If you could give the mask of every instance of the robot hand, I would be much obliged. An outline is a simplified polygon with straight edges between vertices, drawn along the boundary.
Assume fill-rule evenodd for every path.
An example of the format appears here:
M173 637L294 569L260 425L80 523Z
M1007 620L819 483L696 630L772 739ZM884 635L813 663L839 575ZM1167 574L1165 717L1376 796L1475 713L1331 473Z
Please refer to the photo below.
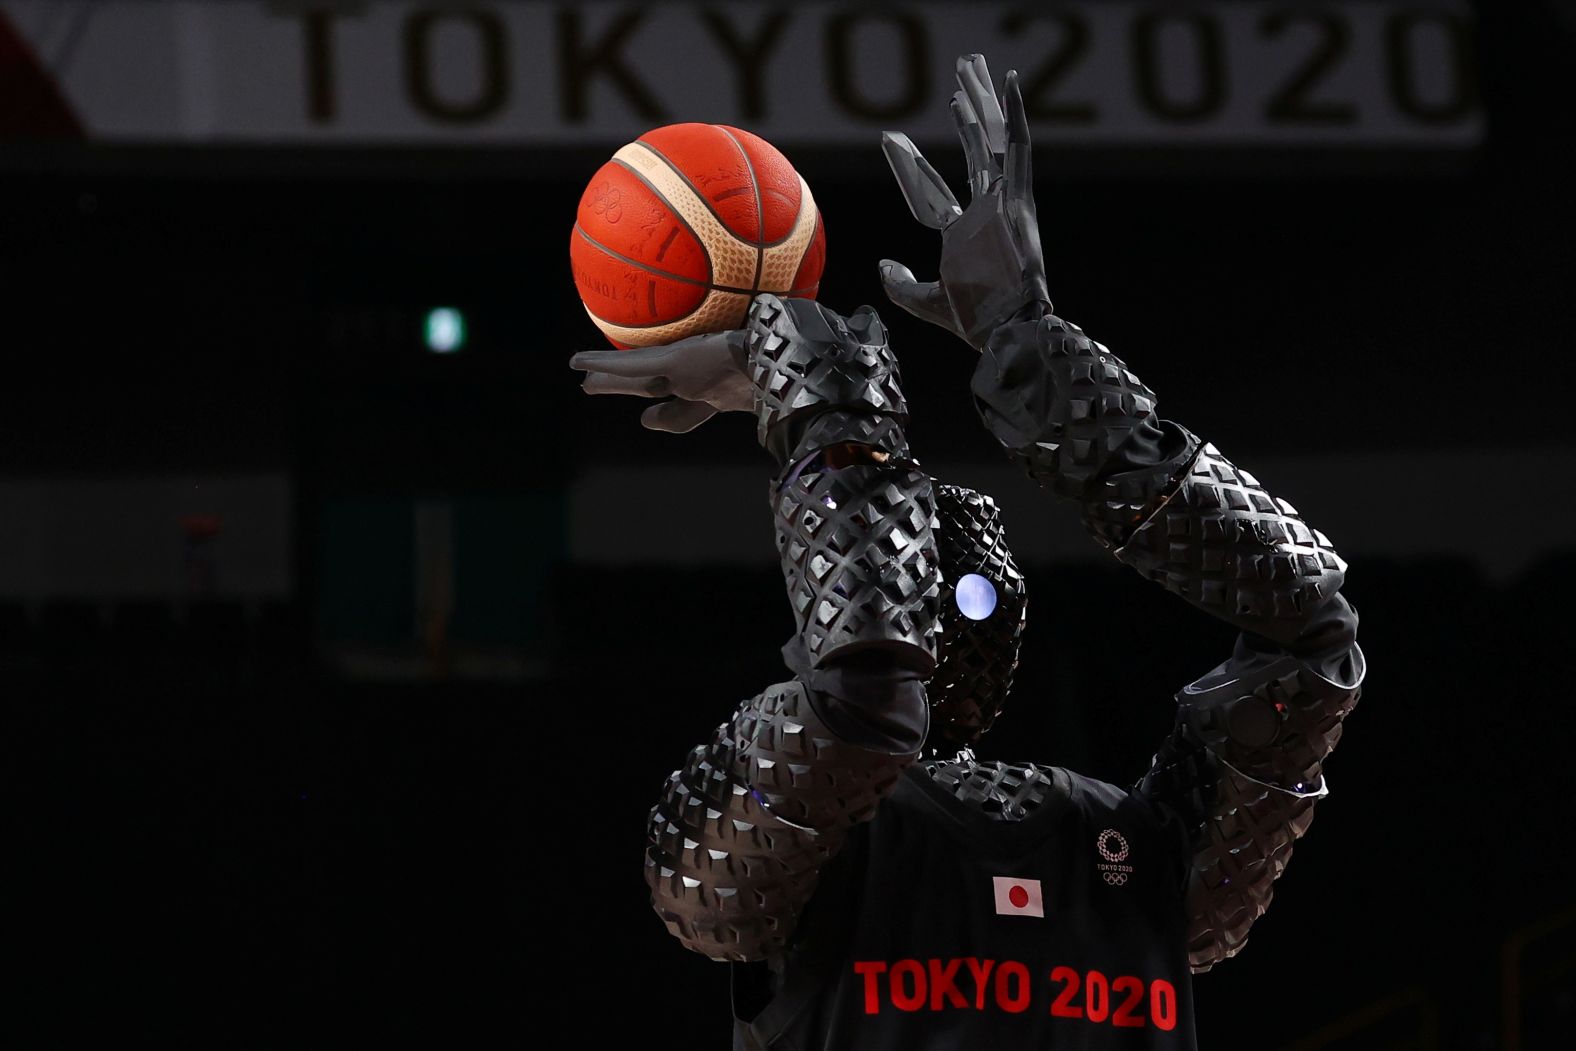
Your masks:
M731 330L686 338L671 343L624 351L584 351L571 356L570 367L588 372L581 386L588 394L622 394L651 398L674 397L645 409L641 416L641 425L651 430L679 433L688 432L719 412L752 410L754 392L745 370L746 340L745 330Z
M880 261L881 280L891 301L916 316L952 332L980 351L996 328L1012 319L1038 318L1051 310L1032 189L1031 154L1027 120L1015 70L1007 74L1002 104L998 102L984 58L975 54L958 59L957 76L962 90L954 94L951 107L967 161L971 204L962 209L945 183L905 134L894 132L883 133L883 149L913 215L920 223L943 232L939 281L919 282L908 268L892 260Z
M705 334L665 344L625 351L585 351L572 355L569 366L588 372L582 386L587 393L673 399L645 409L640 420L647 429L681 433L693 429L720 411L754 411L759 442L782 461L802 442L812 446L840 425L811 426L816 419L838 409L868 418L859 438L883 449L890 438L888 418L900 424L907 413L898 385L898 364L887 346L885 328L871 307L861 307L846 318L812 300L761 293L753 300L744 329Z

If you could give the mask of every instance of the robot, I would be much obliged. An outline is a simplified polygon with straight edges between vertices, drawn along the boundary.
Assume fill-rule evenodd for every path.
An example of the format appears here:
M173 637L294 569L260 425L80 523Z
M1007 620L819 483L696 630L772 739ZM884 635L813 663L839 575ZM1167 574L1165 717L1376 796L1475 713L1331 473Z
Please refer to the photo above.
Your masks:
M1365 668L1354 609L1340 593L1346 567L1326 537L1212 445L1157 412L1156 396L1114 353L1053 312L1037 232L1026 115L1014 73L999 100L982 57L964 56L952 107L967 160L971 201L965 209L906 136L887 133L883 148L914 217L942 234L938 281L922 282L890 259L879 264L888 298L979 352L970 390L981 420L1011 458L1076 511L1096 542L1123 564L1241 632L1229 657L1178 693L1175 724L1140 781L1125 790L1055 766L978 760L972 749L1003 709L1018 661L1027 594L991 497L929 477L910 453L899 365L876 311L864 306L846 318L810 300L757 296L744 329L634 351L575 354L587 392L666 398L642 415L649 429L683 431L717 411L750 411L776 468L769 494L777 547L797 630L782 651L791 676L742 702L667 780L649 817L644 864L655 910L682 945L733 965L734 1048L1195 1048L1191 977L1240 952L1327 789L1322 768L1359 696Z

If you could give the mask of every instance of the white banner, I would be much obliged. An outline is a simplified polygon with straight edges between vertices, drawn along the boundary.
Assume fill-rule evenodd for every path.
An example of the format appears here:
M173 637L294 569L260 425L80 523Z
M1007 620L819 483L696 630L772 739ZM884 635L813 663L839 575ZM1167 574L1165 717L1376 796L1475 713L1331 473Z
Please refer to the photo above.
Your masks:
M954 90L953 62L960 53L982 52L997 74L1019 69L1037 142L1064 145L1404 145L1454 148L1475 145L1483 134L1471 19L1458 2L968 3L924 3L887 7L817 4L347 2L343 0L252 0L150 3L145 0L0 0L0 11L89 137L107 140L366 144L405 143L618 144L660 124L693 120L738 124L785 144L869 143L874 130L899 127L922 141L952 137L946 101Z

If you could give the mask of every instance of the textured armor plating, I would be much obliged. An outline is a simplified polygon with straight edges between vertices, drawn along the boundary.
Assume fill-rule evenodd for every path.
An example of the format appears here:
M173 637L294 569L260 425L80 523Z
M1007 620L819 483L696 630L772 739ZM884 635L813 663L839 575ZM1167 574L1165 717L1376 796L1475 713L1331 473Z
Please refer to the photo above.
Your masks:
M947 789L961 802L1005 821L1020 820L1039 806L1055 790L1049 768L1028 764L1009 764L999 761L980 763L968 752L948 760L927 760L921 764L924 771L935 783Z
M1253 476L1229 463L1212 445L1204 445L1172 496L1116 552L1119 559L1187 601L1237 626L1285 645L1295 639L1309 610L1335 593L1344 579L1345 566L1324 534L1309 528L1290 503L1269 496Z
M890 659L910 674L933 667L941 575L934 537L935 508L930 479L908 459L896 369L879 322L868 310L846 321L812 302L762 296L751 313L748 370L755 384L760 438L782 468L770 491L778 549L797 630L784 654L799 674L815 678L836 657ZM821 713L847 710L862 703L817 693L798 679L771 687L737 707L732 717L671 776L649 818L646 869L654 907L675 938L714 959L765 960L783 949L819 880L820 867L842 847L849 829L870 817L919 753L862 747L835 733Z
M688 947L717 959L746 961L765 958L783 945L816 885L821 864L840 846L849 826L870 816L914 756L888 756L842 742L820 722L800 682L778 684L740 705L729 722L719 726L708 743L694 749L683 767L671 775L649 817L645 872L655 908L672 934Z
M1052 315L999 328L983 353L971 383L977 410L995 437L1029 474L1058 494L1081 502L1085 525L1103 546L1116 549L1160 506L1190 462L1200 443L1189 432L1171 425L1171 447L1161 461L1134 465L1121 462L1121 454L1141 425L1154 427L1156 397L1107 347L1089 339L1078 326Z
M888 344L884 327L875 313L866 306L845 320L811 300L786 300L764 293L753 300L747 321L747 372L756 393L757 438L782 464L803 453L790 425L802 417L839 409L906 420L907 408L901 390L898 363Z
M1353 644L1347 666L1351 681L1334 683L1288 654L1277 659L1232 659L1180 692L1176 724L1137 790L1175 809L1194 829L1195 850L1188 895L1190 964L1199 973L1238 953L1246 945L1249 928L1270 905L1274 884L1290 861L1293 845L1311 826L1316 801L1326 793L1321 766L1339 738L1342 721L1358 701L1364 668L1361 651Z
M757 960L786 937L800 904L805 882L813 887L822 849L814 836L779 821L733 777L733 738L726 723L707 745L696 747L682 768L671 775L649 817L645 869L654 907L670 932L689 948L717 959Z
M951 584L964 574L977 573L989 579L996 590L996 608L983 621L966 618L954 600L941 602L938 651L942 656L927 688L932 707L931 745L941 751L952 751L974 744L990 729L1006 700L1018 662L1020 643L1026 616L1026 586L1007 546L997 506L989 496L954 485L938 484L934 489L938 520L937 537L942 564Z
M1193 825L1194 852L1187 894L1189 963L1198 974L1244 949L1252 924L1270 907L1275 881L1291 860L1293 845L1310 827L1317 796L1286 793L1254 783L1226 769L1191 733L1181 712L1176 732L1164 743L1137 791L1172 807Z
M736 718L738 768L775 815L793 824L817 830L837 830L871 818L879 801L891 792L900 773L917 758L917 754L894 756L868 750L842 740L818 719L803 684L791 681L772 688L739 709Z
M1313 821L1315 797L1291 795L1265 787L1226 771L1219 779L1202 845L1195 850L1188 894L1188 950L1191 969L1200 973L1241 951L1246 944L1250 926L1270 907L1275 883L1292 857L1294 843L1304 835Z
M747 370L755 390L759 441L789 469L772 491L777 547L800 642L812 669L842 651L876 645L906 647L928 671L935 661L935 624L941 583L933 533L935 511L929 478L909 461L901 424L907 416L896 363L879 318L867 307L845 319L812 301L761 295L752 303L747 330ZM865 462L830 470L817 452L834 445L861 445Z
M1126 544L1136 529L1152 516L1169 496L1174 493L1181 478L1188 470L1200 445L1199 439L1184 429L1173 424L1163 423L1162 431L1175 438L1174 449L1159 463L1142 465L1129 470L1104 473L1086 488L1082 501L1082 514L1084 525L1102 546L1113 552Z
M813 473L799 473L773 494L777 525L776 542L798 633L812 665L818 667L831 655L852 648L884 643L908 646L932 664L935 654L935 623L939 601L940 575L932 529L935 512L929 477L916 469L894 465L862 465Z
M831 410L814 416L804 427L795 444L788 454L786 462L795 463L811 455L816 451L835 444L852 443L865 445L899 458L908 458L909 450L901 423L895 417L840 410Z
M1033 476L1063 496L1082 499L1102 467L1132 435L1139 421L1153 415L1156 396L1107 348L1087 338L1079 327L1049 314L1042 319L1001 327L986 346L972 383L976 404L990 431Z

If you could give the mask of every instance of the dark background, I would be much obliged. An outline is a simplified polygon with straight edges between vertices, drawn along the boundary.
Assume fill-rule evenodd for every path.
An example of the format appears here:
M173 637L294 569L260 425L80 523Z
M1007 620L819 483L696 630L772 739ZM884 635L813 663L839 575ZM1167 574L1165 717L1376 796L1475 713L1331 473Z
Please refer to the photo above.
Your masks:
M565 1046L604 1046L618 1030L643 1047L725 1046L727 972L673 944L647 906L640 856L643 818L665 775L741 698L786 675L776 650L791 630L760 504L761 564L622 567L574 558L577 528L631 531L676 512L665 502L588 524L568 511L577 481L604 467L768 466L744 417L722 418L685 437L642 432L635 403L584 397L564 358L598 342L568 282L563 237L585 179L604 154L280 153L66 146L9 153L0 184L8 379L0 389L0 475L16 480L283 472L293 483L293 597L257 603L0 603L0 675L10 726L14 944L27 979L16 995L61 1031L80 1024L198 1044L400 1044L431 1027L462 1047L569 1025ZM1470 157L1395 166L1384 155L1277 157L1273 175L1227 157L1135 152L1107 165L1037 156L1044 239L1057 306L1124 357L1162 397L1162 407L1243 464L1315 462L1354 472L1348 498L1384 537L1464 516L1486 530L1459 551L1353 558L1346 591L1359 610L1372 674L1329 772L1333 790L1245 954L1195 981L1202 1047L1502 1047L1506 940L1576 903L1569 853L1571 702L1566 663L1576 539L1507 575L1485 573L1482 556L1570 505L1573 295L1570 37L1546 10L1480 11L1487 143ZM1135 780L1171 721L1170 693L1225 656L1230 632L1103 563L1053 559L1028 565L1032 611L1015 701L982 754L1060 764L1121 784ZM507 676L459 675L408 631L409 536L358 535L343 510L437 500L479 509L456 528L462 578L504 580L473 639L511 657ZM930 271L934 242L910 220L873 144L860 154L795 153L829 224L824 301L844 310L879 297L874 261L888 254ZM966 404L968 355L887 307L914 412L915 447L962 468L1000 462ZM1576 1018L1569 927L1534 948L1516 1001L1526 1047L1564 1047ZM346 672L344 641L357 630L390 653L404 645L425 671L404 681ZM428 354L416 340L422 310L442 302L467 308L473 342L453 357ZM1422 497L1395 504L1374 464L1450 464ZM1041 498L1028 485L999 494L1006 514ZM470 534L498 565L463 566ZM946 174L959 172L951 151L930 151ZM1527 473L1535 456L1566 468Z

